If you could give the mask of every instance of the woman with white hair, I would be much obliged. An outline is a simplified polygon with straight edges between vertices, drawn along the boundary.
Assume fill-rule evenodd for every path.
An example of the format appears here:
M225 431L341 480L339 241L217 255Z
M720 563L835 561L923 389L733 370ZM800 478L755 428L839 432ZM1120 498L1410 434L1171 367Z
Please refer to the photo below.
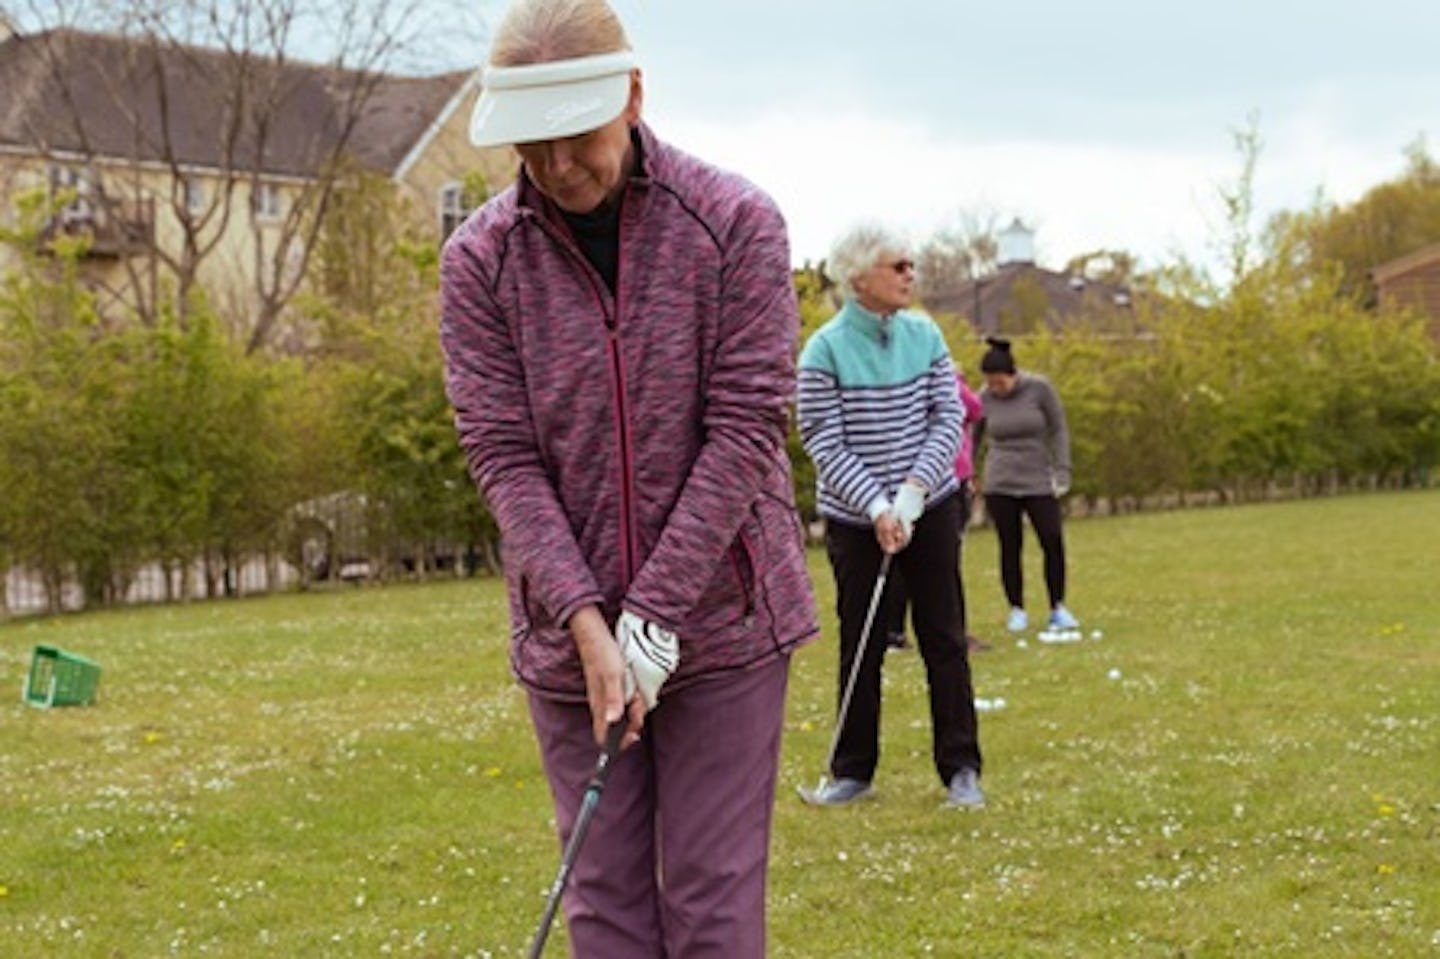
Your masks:
M826 545L835 580L840 631L840 700L861 645L865 646L849 705L843 717L828 780L807 799L821 806L843 805L869 796L879 754L878 734L885 641L860 636L884 556L893 556L910 591L915 628L929 688L934 762L951 806L978 807L985 802L979 786L981 759L958 584L958 540L961 500L954 464L964 420L949 353L940 331L928 317L904 309L912 302L914 267L904 240L881 226L865 225L846 233L835 245L825 267L845 298L840 311L811 336L800 355L798 417L802 440L818 471L818 509L826 520Z
M604 0L516 0L497 30L470 134L478 145L514 144L521 163L518 182L484 204L447 241L442 262L442 330L448 392L469 466L501 529L511 617L510 660L526 694L563 842L573 834L600 744L616 724L626 724L624 749L615 761L564 898L573 955L585 957L763 957L766 870L790 653L818 632L785 445L799 320L784 222L773 202L755 186L669 146L641 122L642 77L619 20Z

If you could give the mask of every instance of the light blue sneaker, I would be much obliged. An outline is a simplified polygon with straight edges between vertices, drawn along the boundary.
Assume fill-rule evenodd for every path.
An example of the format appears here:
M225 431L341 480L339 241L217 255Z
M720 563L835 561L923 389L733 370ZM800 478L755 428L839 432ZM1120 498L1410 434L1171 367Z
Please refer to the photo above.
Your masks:
M1057 606L1052 610L1049 620L1050 629L1071 630L1076 630L1080 628L1080 621L1062 604Z
M985 798L979 786L979 774L974 768L966 767L956 772L949 784L946 805L954 808L977 809L985 806Z
M818 787L812 790L800 786L798 791L803 801L810 805L829 807L842 806L873 797L873 790L870 782L851 778L837 778L823 781Z
M1020 607L1012 607L1007 620L1007 630L1011 632L1024 632L1028 627L1028 616L1025 610Z

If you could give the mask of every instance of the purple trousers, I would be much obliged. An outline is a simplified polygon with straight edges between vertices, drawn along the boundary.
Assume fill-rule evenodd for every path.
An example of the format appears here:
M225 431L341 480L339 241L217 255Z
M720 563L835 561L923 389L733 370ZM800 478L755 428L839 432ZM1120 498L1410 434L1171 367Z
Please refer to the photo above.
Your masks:
M573 956L582 959L761 959L765 954L765 904L767 864L789 660L785 656L754 669L704 679L662 696L656 709L648 715L641 741L621 754L611 772L563 899ZM552 701L531 693L528 704L554 800L562 850L569 836L598 754L587 705Z

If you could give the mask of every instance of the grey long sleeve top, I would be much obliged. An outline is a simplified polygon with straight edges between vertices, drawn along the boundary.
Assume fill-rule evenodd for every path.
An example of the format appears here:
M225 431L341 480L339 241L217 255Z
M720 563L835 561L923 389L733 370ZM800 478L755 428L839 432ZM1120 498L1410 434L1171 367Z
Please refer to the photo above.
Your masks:
M1021 371L1016 378L1014 389L1003 398L987 390L980 392L985 414L980 427L989 442L984 459L982 487L984 493L1017 496L1052 495L1057 485L1068 488L1071 482L1070 440L1064 410L1051 383L1042 375Z

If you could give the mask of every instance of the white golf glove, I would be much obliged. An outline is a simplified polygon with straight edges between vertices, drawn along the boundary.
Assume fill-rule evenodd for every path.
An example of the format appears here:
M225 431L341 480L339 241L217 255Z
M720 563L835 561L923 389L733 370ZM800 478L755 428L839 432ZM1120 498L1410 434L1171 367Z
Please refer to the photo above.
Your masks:
M903 482L897 491L894 501L894 514L903 527L906 542L910 539L914 524L924 512L926 493L922 487L910 482Z
M1071 487L1069 474L1057 474L1052 479L1052 489L1056 498L1062 498L1069 492Z
M675 670L679 662L678 639L673 632L653 624L625 610L618 619L615 632L626 667L626 695L627 700L636 692L640 693L648 711L655 708L661 687Z

